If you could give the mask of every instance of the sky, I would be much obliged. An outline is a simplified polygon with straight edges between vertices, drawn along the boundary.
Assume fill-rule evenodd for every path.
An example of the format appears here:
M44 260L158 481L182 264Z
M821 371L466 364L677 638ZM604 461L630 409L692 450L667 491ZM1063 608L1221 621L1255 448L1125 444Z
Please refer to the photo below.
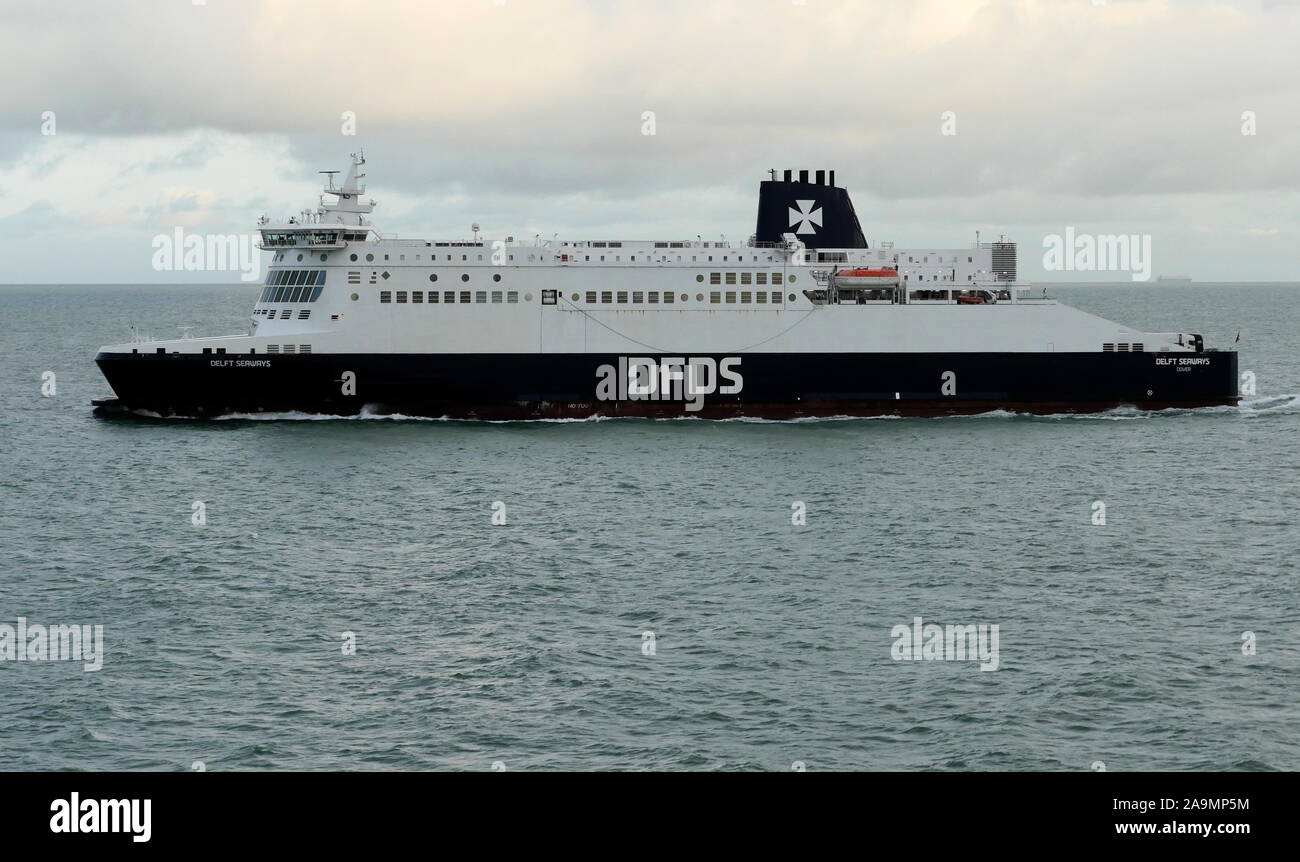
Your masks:
M952 249L1005 234L1020 244L1020 277L1040 281L1127 280L1127 272L1047 270L1045 245L1066 236L1149 236L1152 273L1231 281L1300 281L1300 0L840 0L115 0L0 0L0 81L0 283L230 282L232 273L157 271L154 240L158 235L252 233L259 215L281 218L318 204L322 170L346 170L349 154L364 147L374 225L383 232L428 239L465 239L476 221L488 237L584 239L746 239L754 230L758 183L770 169L833 169L850 192L869 243Z

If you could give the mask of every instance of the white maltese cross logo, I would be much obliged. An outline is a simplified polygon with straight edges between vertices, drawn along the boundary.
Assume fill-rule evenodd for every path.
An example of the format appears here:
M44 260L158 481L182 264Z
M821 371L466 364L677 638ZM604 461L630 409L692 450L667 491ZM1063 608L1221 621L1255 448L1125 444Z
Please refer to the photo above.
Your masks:
M822 227L822 209L818 207L814 209L816 202L812 200L797 200L798 210L792 207L788 209L789 213L789 227L798 224L795 234L811 234L815 233L814 225Z

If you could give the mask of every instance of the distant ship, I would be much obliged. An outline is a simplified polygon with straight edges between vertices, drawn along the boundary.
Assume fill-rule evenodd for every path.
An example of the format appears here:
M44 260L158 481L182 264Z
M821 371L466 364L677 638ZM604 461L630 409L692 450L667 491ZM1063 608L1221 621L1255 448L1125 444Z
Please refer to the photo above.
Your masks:
M961 248L896 248L889 242L868 245L846 189L835 185L835 171L786 171L760 183L755 234L745 243L696 239L648 241L479 239L452 241L395 238L375 231L368 219L375 202L362 203L364 158L356 155L341 187L331 177L324 192L337 200L282 222L260 221L261 248L274 252L246 334L160 341L144 339L102 347L95 360L117 396L94 402L102 410L192 416L293 411L349 415L368 413L479 419L525 419L606 416L692 417L929 416L1005 410L1041 413L1096 412L1126 404L1149 409L1238 403L1237 353L1207 347L1199 333L1138 331L1042 297L1017 280L1016 244L1005 239Z
M1192 276L1183 275L1161 275L1156 278L1156 282L1163 283L1188 284L1193 282Z

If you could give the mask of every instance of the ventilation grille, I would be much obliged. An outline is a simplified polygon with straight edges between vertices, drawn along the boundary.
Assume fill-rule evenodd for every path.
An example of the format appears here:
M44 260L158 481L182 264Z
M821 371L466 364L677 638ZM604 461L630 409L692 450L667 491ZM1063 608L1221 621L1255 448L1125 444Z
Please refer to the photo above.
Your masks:
M998 242L992 244L992 269L998 280L1015 282L1017 275L1017 256L1015 243Z

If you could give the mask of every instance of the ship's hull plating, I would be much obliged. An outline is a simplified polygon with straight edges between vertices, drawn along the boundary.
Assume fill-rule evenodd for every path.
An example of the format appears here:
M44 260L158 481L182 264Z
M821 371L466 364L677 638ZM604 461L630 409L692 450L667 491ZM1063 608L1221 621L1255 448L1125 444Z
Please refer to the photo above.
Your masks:
M628 366L626 356L585 354L331 354L297 355L100 353L96 361L117 395L115 407L170 416L210 417L234 413L300 412L351 416L363 412L478 419L581 418L599 416L701 417L930 416L1005 410L1030 413L1095 412L1126 405L1147 409L1230 405L1238 402L1236 352L1148 353L745 354L727 362L740 384L737 392L682 396L680 384L640 397L617 384ZM724 376L712 382L734 388L735 379Z

